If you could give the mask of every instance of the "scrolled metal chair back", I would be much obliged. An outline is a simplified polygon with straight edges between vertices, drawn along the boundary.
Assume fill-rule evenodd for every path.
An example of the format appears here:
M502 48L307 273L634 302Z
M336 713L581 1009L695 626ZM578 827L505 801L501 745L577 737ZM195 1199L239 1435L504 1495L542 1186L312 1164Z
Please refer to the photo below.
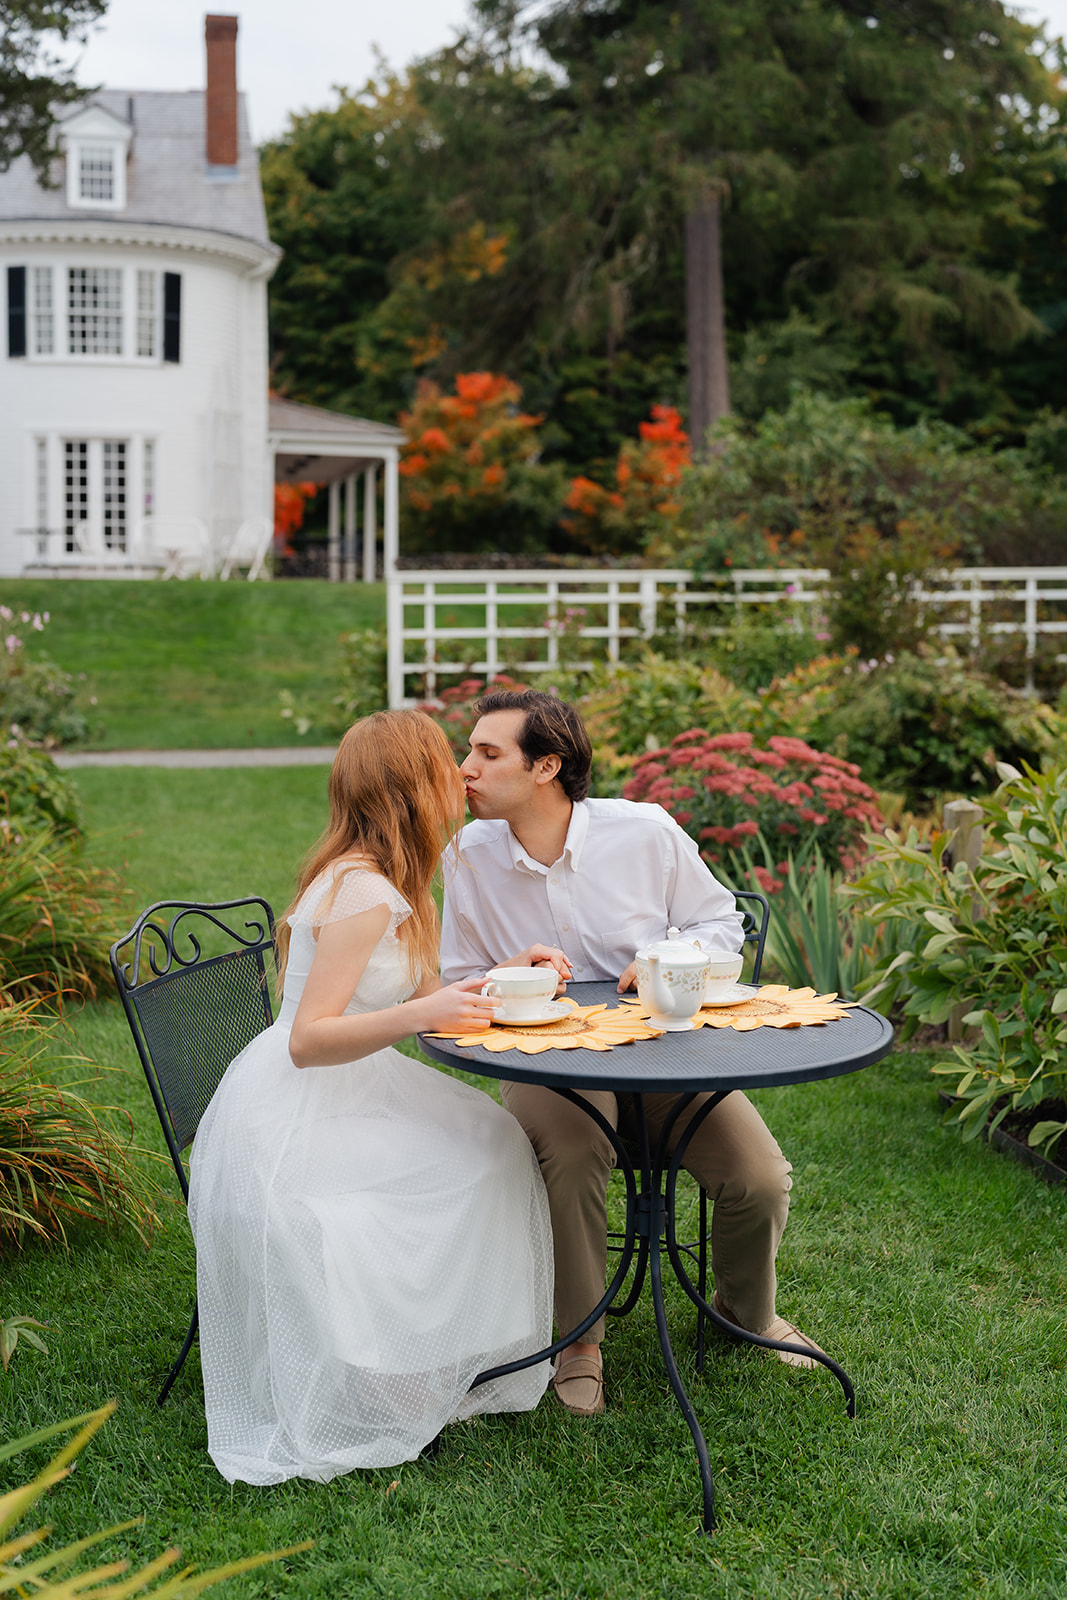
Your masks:
M230 1061L259 1033L272 1023L271 979L275 917L269 904L257 896L221 903L159 902L148 908L110 949L111 968L183 1193L188 1198L188 1186L181 1152L191 1143L201 1118Z

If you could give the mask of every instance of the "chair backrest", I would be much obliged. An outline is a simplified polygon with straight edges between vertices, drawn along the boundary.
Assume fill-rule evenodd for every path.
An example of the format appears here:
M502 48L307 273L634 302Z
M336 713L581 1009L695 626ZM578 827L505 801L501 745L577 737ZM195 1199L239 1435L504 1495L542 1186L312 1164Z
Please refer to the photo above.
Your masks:
M273 1022L269 965L273 959L274 916L267 901L255 897L219 903L159 902L148 908L110 950L111 968L183 1193L189 1195L181 1151L191 1143L200 1120L229 1063L256 1035Z
M765 896L755 891L733 890L734 895L743 918L743 936L745 944L755 944L751 981L759 982L769 919L769 902ZM750 907L739 902L753 902Z

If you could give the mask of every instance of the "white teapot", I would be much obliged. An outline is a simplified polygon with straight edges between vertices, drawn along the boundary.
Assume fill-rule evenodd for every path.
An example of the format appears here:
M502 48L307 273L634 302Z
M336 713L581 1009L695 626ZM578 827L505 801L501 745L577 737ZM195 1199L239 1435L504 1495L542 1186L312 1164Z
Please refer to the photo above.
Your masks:
M650 1014L648 1019L651 1027L665 1031L687 1031L693 1028L693 1018L703 1002L709 958L697 942L681 938L678 929L671 927L666 939L650 943L635 955L636 973L639 998Z

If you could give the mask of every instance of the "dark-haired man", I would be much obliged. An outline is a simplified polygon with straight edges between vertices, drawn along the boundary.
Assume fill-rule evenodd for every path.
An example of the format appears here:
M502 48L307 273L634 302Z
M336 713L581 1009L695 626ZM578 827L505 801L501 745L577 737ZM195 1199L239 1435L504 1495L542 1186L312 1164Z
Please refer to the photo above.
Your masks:
M707 949L735 953L742 945L741 921L733 897L710 873L693 842L661 807L615 799L587 800L592 749L576 709L537 691L497 691L482 697L463 772L472 821L459 835L458 859L445 852L446 889L441 958L446 983L501 965L551 962L563 981L617 979L620 994L633 985L635 951L673 925ZM687 1150L685 1165L713 1197L712 1260L719 1310L749 1330L811 1346L813 1342L775 1314L775 1257L788 1212L791 1167L751 1103L735 1091L710 1114ZM555 1242L556 1314L561 1333L578 1325L604 1295L606 1259L606 1190L615 1155L609 1142L580 1109L545 1087L504 1082L501 1099L525 1128L539 1158L549 1197ZM601 1346L604 1318L560 1354L553 1386L564 1407L579 1416L604 1410ZM629 1097L598 1091L582 1092L614 1125L627 1124ZM653 1139L677 1096L645 1095L645 1107ZM808 1359L782 1353L782 1359L810 1367ZM676 1124L675 1139L688 1123L689 1111Z

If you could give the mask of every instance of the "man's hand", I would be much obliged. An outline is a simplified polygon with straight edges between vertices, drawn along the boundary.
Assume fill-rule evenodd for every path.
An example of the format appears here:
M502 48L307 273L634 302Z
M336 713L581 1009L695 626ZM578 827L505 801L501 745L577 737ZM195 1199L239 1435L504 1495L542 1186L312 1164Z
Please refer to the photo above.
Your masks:
M631 962L626 968L619 979L617 987L617 993L622 994L628 990L636 987L636 962Z
M496 962L497 966L552 966L557 974L557 995L564 993L567 981L572 977L572 966L559 947L551 947L541 944L534 944L527 949L510 958Z

